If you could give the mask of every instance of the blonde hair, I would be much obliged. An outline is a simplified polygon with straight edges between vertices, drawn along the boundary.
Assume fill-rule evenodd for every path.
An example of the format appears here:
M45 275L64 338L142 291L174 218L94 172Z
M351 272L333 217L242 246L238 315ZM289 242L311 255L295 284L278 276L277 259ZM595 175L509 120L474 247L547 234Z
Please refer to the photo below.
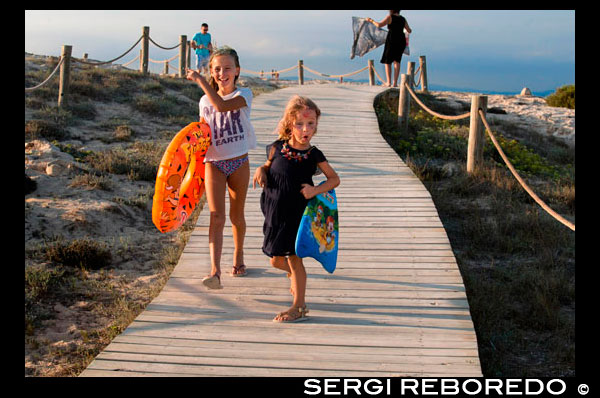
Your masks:
M233 57L235 66L239 68L240 66L239 58L237 52L232 48L227 46L223 46L214 50L210 56L209 61L209 70L212 70L212 62L215 57L220 56L227 55ZM209 83L218 93L218 85L211 73L210 76ZM239 73L235 78L234 82L236 83L239 77Z
M321 112L317 105L310 99L306 97L295 95L289 101L286 106L283 117L279 122L276 130L275 131L278 135L278 140L289 140L291 137L292 127L299 112L305 109L313 110L316 112L317 120L320 118Z

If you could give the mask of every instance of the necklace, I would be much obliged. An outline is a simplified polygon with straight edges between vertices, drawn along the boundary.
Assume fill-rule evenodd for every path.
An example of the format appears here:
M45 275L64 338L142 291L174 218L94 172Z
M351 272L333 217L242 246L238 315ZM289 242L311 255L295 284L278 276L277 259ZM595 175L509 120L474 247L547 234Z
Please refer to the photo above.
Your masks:
M310 147L306 153L301 153L297 151L295 151L289 147L287 142L284 142L282 147L281 152L283 156L284 157L289 160L293 160L296 162L300 162L304 159L305 160L307 159L309 154L313 147Z

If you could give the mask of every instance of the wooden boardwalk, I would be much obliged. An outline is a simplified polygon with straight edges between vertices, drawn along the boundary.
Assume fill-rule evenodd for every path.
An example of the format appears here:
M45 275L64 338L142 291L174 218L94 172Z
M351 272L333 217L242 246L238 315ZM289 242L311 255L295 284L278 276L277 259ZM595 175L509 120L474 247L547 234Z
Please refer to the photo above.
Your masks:
M329 84L290 87L256 97L252 109L252 120L257 133L258 147L250 153L251 172L265 160L265 146L277 138L272 133L289 98L294 94L310 96L322 110L318 131L312 142L323 151L341 179L341 184L336 190L339 204L340 236L338 266L331 276L314 259L304 259L308 274L307 299L310 321L293 324L272 323L273 316L291 305L289 281L283 272L272 268L261 250L263 217L259 205L260 190L250 187L246 207L247 233L245 248L245 261L248 267L248 277L234 278L226 274L231 270L233 246L230 222L226 224L222 264L224 289L212 291L202 287L201 280L210 270L208 243L208 209L203 210L185 250L165 287L129 327L100 353L80 376L289 376L314 377L481 376L477 343L462 279L447 237L429 193L418 179L381 137L372 101L383 88L355 85Z

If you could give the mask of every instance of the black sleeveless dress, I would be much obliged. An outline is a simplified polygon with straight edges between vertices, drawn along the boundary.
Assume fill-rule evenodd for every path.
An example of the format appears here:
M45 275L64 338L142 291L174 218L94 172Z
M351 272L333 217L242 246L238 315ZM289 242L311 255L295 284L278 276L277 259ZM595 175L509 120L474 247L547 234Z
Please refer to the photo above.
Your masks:
M401 62L401 59L406 46L406 39L403 31L406 21L404 17L399 15L392 15L392 19L390 24L388 24L388 32L382 57L380 62L386 64L390 64L394 61Z
M304 151L294 149L288 146L286 141L279 140L267 146L267 157L273 160L267 174L267 182L260 199L261 209L265 218L263 227L264 239L262 250L268 257L295 255L295 240L302 216L308 202L300 192L303 183L314 185L312 177L317 171L317 164L327 160L322 152L314 146Z

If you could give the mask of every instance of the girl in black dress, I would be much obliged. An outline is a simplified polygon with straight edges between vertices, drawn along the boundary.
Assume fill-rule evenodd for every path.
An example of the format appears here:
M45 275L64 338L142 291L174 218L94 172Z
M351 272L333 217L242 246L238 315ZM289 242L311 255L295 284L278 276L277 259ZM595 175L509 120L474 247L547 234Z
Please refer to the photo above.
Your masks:
M295 254L295 241L301 218L309 199L320 193L326 192L338 186L340 181L338 176L319 149L310 145L310 141L316 132L320 110L312 100L299 96L293 96L288 103L283 116L277 128L279 139L267 147L267 162L256 169L253 179L253 189L257 184L263 188L260 201L262 211L265 217L263 228L264 237L263 252L271 258L270 262L273 267L286 271L291 281L291 291L294 297L291 308L278 314L273 320L277 322L293 322L305 320L307 311L305 300L306 282L307 278L302 259ZM315 188L312 178L319 168L328 179L322 184Z
M405 29L410 34L412 31L404 17L399 15L400 10L390 10L390 14L378 23L371 18L366 18L367 21L372 23L379 28L388 25L388 32L381 61L385 66L387 82L384 85L390 87L391 73L391 64L394 63L394 78L393 87L397 87L397 82L399 74L401 58L406 46L406 39L403 30Z

